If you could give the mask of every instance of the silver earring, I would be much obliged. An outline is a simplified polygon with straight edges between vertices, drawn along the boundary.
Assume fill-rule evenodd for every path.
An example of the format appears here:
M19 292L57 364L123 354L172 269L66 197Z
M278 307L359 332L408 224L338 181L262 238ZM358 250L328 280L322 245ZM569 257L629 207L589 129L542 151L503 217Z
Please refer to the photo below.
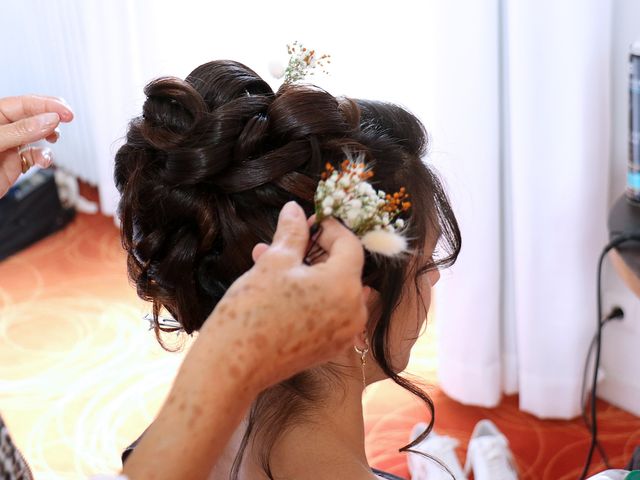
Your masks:
M368 341L365 336L365 345L366 345L364 349L360 349L358 346L354 346L354 348L355 352L359 354L361 358L362 376L363 385L363 389L366 388L366 379L365 372L366 360L366 356L369 351L369 345Z

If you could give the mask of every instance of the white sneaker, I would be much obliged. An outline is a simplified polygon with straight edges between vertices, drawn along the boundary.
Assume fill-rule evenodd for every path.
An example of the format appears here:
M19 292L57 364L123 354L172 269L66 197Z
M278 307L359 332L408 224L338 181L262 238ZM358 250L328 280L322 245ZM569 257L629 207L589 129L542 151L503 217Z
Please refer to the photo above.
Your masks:
M455 452L455 448L460 444L457 440L451 437L443 435L439 435L433 431L425 439L414 447L413 450L424 453L436 459L437 461L427 457L414 453L408 452L408 466L412 480L451 480L452 473L456 480L467 480ZM426 430L428 424L422 423L418 423L412 430L410 440L415 440L420 434ZM443 467L436 462L439 461L449 469L451 474Z
M623 480L627 477L630 472L628 470L614 469L609 469L587 478L587 480Z
M478 422L475 427L467 449L467 459L465 465L465 471L468 475L472 468L474 475L474 480L517 480L518 477L512 453L509 448L507 439L490 420L485 419Z

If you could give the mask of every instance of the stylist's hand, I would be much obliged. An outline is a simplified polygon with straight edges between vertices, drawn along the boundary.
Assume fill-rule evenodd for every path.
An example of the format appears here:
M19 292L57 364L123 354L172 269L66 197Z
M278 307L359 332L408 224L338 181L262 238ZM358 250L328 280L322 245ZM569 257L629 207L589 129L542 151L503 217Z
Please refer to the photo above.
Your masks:
M323 222L319 243L327 254L322 262L309 267L303 263L309 240L309 228L303 209L292 201L282 209L273 242L270 246L258 245L254 254L255 266L234 283L205 324L199 336L205 335L209 331L226 332L239 355L229 355L229 361L240 373L245 365L251 365L251 381L263 388L279 382L304 369L328 361L353 343L356 335L364 330L367 316L361 281L364 256L360 241L337 221L330 219Z
M0 98L0 198L4 195L22 172L22 165L17 149L21 146L44 139L54 144L58 137L56 129L60 122L70 122L73 118L73 112L62 100L54 97L28 95L24 96ZM27 161L45 168L51 164L51 152L47 149L34 148L25 149L23 153Z
M365 328L366 314L361 276L364 258L361 243L353 234L332 218L323 222L319 244L327 253L322 262L307 267L303 261L309 237L309 228L302 209L292 201L282 209L273 242L270 246L259 244L254 250L255 265L232 285L205 323L185 358L169 395L158 416L126 463L123 472L132 480L144 479L207 478L242 418L260 391L301 371L331 359L354 344L355 336Z

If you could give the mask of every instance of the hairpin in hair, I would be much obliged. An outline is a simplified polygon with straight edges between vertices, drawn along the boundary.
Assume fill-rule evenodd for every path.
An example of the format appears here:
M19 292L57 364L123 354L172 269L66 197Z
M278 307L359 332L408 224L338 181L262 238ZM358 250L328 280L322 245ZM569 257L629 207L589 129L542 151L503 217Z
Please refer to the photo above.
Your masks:
M315 206L316 220L318 224L324 219L331 216L338 219L360 239L365 249L372 253L390 257L400 255L407 250L407 242L403 234L406 225L404 220L398 216L412 207L404 187L392 195L376 189L367 181L373 176L373 171L365 165L363 153L355 156L346 151L347 157L338 169L327 163L325 171L315 193Z
M158 316L158 322L156 326L153 314L148 313L143 316L143 320L147 321L149 324L149 330L154 330L157 326L161 328L169 329L174 331L178 331L183 330L182 326L178 321L171 317L165 316Z
M289 84L304 81L306 77L311 76L315 74L314 69L321 68L323 73L327 74L326 66L331 63L331 56L327 54L318 55L315 50L306 48L299 41L295 41L287 46L287 50L289 57L288 63L286 67L276 62L272 62L269 67L271 74L278 79L284 77L284 83Z

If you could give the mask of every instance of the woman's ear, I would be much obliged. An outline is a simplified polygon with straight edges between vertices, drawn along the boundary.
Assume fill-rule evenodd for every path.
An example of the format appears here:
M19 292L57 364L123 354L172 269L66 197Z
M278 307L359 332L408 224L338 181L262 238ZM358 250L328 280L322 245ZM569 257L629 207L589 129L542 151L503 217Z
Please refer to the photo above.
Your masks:
M371 287L365 285L364 287L363 285L363 290L362 294L364 303L368 306L369 304L370 299L372 290Z
M369 348L369 344L366 330L363 330L363 331L357 334L354 338L354 346L360 350L365 350Z
M372 315L376 309L377 303L379 299L379 295L377 291L371 287L365 285L362 292L363 300L365 304L368 311L369 318L369 322L371 321Z
M370 321L371 323L371 313L373 309L375 300L375 292L370 286L363 286L362 297L363 301L365 304L369 313L369 317L366 328L361 332L354 337L354 345L359 348L362 349L366 348L369 345L367 343L369 339L369 332L371 329Z

